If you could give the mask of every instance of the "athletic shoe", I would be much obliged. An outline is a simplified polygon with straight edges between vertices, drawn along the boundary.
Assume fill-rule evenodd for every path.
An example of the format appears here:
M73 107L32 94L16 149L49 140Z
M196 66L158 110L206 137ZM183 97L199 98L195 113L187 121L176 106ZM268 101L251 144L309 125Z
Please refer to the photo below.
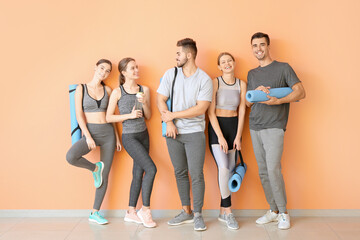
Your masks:
M95 212L90 214L89 219L89 221L94 222L101 225L106 224L108 223L108 219L107 221L98 211Z
M94 184L96 188L99 188L102 184L102 174L104 166L104 163L100 161L101 162L97 162L96 165L98 167L97 171L95 171L93 172Z
M206 227L203 219L201 213L197 212L194 215L194 230L197 231L203 231L207 229Z
M278 228L284 230L291 228L290 227L290 218L289 214L281 213L280 213L278 217Z
M272 222L277 222L278 220L278 214L272 211L273 210L268 210L266 214L256 220L256 223L259 224L266 224Z
M135 210L133 213L129 213L127 210L124 218L124 221L129 222L137 223L138 224L142 224L142 222L138 215L137 214Z
M239 227L238 223L235 218L233 214L231 213L227 215L226 216L226 223L228 228L234 230L240 229L239 228Z
M225 213L223 214L219 214L218 219L218 220L222 222L226 222L226 214Z
M182 209L181 213L179 214L169 221L168 220L168 225L170 225L174 226L183 224L187 223L191 223L194 222L194 213L188 214Z
M151 215L151 211L150 210L146 210L140 209L137 214L138 214L138 216L141 220L141 221L145 227L149 228L153 228L156 227L156 223L153 220Z

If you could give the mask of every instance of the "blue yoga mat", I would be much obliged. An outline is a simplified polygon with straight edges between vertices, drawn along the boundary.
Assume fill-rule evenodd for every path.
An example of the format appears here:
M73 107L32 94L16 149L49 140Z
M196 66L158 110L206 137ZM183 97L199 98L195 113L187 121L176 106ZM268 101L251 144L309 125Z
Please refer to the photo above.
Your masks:
M165 137L166 135L166 129L167 125L166 122L162 122L162 136ZM167 106L170 112L171 110L171 100L169 97L168 100L166 102ZM160 83L162 80L162 78L160 78Z
M76 118L75 103L75 92L77 85L78 84L74 84L69 86L70 105L70 112L71 128L71 132L72 144L73 144L79 140L81 140L80 139L82 135L81 130L79 126Z
M237 192L240 188L241 184L246 172L247 166L244 162L244 165L238 165L235 170L234 174L232 176L229 180L228 185L230 191L233 192Z
M246 99L247 101L252 103L265 101L269 100L266 93L260 90L251 90L246 93ZM290 94L293 90L289 87L285 87L283 88L271 88L269 89L270 93L267 95L278 98L282 98Z

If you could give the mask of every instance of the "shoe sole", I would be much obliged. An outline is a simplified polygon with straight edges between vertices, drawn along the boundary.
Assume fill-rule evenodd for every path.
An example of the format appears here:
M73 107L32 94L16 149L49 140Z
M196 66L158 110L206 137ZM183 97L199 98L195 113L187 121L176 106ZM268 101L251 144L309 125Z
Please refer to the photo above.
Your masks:
M226 220L221 218L218 218L219 221L226 223Z
M103 182L103 178L102 175L104 168L104 163L100 161L100 162L102 166L100 174L100 185L98 187L94 186L97 188L100 188Z
M156 225L154 226L147 225L144 221L144 220L141 215L140 213L138 216L141 220L143 222L141 222L143 225L144 226L147 228L152 228L156 227Z
M205 226L205 228L194 228L195 231L204 231L208 228Z
M168 225L172 226L176 226L189 223L193 223L194 221L194 219L190 219L192 220L186 220L179 223L169 223L168 221Z
M276 222L277 224L278 220L277 219L275 220L263 223L260 223L256 221L256 224L262 225L274 222Z
M124 218L124 221L127 222L141 224L143 223L141 221L139 222L135 220L127 218Z
M102 223L99 222L93 219L89 219L90 222L93 222L99 224L99 225L103 225L108 224L108 222Z

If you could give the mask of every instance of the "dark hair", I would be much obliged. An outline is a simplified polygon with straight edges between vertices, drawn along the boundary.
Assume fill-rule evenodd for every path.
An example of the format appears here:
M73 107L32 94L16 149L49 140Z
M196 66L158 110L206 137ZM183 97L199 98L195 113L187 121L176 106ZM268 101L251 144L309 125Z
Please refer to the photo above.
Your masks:
M126 71L128 63L132 61L135 61L135 59L128 57L127 58L123 58L119 63L118 65L118 69L120 73L119 78L119 84L122 85L125 83L125 77L122 73L122 71Z
M220 64L220 58L223 56L227 55L231 57L234 62L235 62L235 59L232 54L231 54L227 52L224 52L220 53L217 59L217 62L219 66Z
M251 44L253 40L253 39L264 38L266 39L267 45L270 45L270 39L268 35L269 34L261 33L263 32L258 32L254 34L253 34L251 38Z
M196 58L197 52L196 42L193 39L187 38L180 40L177 42L177 46L180 47L182 47L190 50L193 55L194 59Z
M112 69L112 64L110 60L105 59L101 59L96 63L96 67L97 66L103 63L106 63L110 65L110 72Z

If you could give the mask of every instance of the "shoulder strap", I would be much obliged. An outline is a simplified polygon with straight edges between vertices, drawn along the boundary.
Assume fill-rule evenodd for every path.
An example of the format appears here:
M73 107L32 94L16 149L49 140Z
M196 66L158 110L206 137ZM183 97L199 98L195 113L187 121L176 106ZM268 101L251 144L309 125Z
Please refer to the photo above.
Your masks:
M84 84L81 84L82 88L82 108L84 112L84 98L85 88Z
M172 84L171 94L170 97L171 105L171 109L168 110L171 111L173 110L173 95L175 82L177 75L178 70L177 67L174 67L175 70L174 77Z
M240 160L240 165L243 166L244 166L244 163L242 155L240 150L238 151L237 152L238 156L239 154Z

